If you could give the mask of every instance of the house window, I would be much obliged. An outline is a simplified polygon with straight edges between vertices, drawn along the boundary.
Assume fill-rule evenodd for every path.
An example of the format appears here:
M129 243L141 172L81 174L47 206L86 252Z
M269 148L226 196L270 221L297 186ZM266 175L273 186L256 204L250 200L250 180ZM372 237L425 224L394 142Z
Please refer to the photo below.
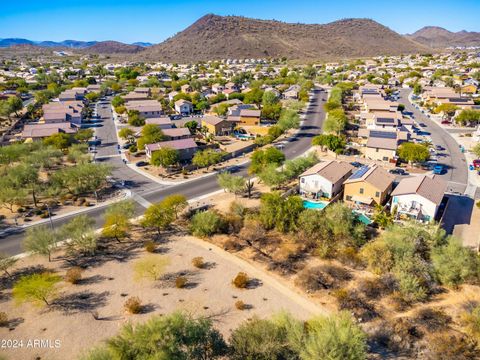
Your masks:
M390 159L387 157L383 157L383 161L387 161Z
M301 183L305 183L305 178L301 178Z
M378 197L376 198L380 197L380 192L377 191L375 194L375 197Z
M364 189L362 188L360 188L359 191L360 194L364 194Z
M346 195L346 200L348 201L352 201L352 196L348 195L347 197Z
M379 148L376 148L376 152L378 153L379 152Z

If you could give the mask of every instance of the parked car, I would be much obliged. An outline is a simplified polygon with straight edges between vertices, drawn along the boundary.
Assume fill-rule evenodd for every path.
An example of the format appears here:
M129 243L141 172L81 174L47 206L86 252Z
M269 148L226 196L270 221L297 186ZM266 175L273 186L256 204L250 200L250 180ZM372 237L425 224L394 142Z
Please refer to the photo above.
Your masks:
M408 175L408 171L407 173L404 169L400 168L397 168L389 170L390 175L391 174L398 175Z
M440 145L436 145L436 150L438 151L442 151L446 149L444 147Z
M363 164L359 162L350 162L350 166L351 165L358 168L362 166L363 166Z
M426 124L422 123L417 124L421 127L426 127Z
M441 175L443 173L444 169L443 165L439 164L438 164L433 167L433 173L436 175Z
M449 125L451 124L451 122L447 120L444 120L440 122L442 123L440 124Z
M145 161L139 161L134 164L138 167L141 167L149 165L149 163Z
M133 147L134 143L127 143L123 145L122 148L125 149L129 149L132 145Z

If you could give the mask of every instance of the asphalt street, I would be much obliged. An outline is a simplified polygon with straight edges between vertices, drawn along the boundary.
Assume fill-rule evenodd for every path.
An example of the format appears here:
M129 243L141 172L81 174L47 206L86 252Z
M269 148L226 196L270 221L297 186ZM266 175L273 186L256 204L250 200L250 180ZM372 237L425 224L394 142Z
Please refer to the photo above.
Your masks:
M137 202L136 214L140 215L144 212L146 204L159 202L167 195L179 193L185 195L189 200L219 190L215 174L190 181L182 184L165 187L139 174L123 164L118 154L114 127L110 107L99 107L99 114L102 118L96 128L97 137L102 140L102 145L98 150L97 156L115 167L114 172L114 177L124 180L129 180L133 183L130 189L134 194L134 198ZM285 154L287 159L291 159L301 155L311 147L311 138L321 132L325 116L323 105L327 97L326 92L316 88L313 93L313 97L306 112L304 120L298 133L286 143L282 150ZM0 239L0 252L13 255L23 252L21 244L25 233L15 233ZM106 206L94 208L83 213L95 219L96 227L100 228L103 223L103 216ZM57 219L53 218L52 227L57 228L68 222L72 218L79 215L73 214ZM234 173L240 175L246 175L248 164L244 164Z
M414 114L416 122L425 124L427 126L420 128L424 131L429 132L432 139L433 144L442 146L445 150L438 152L438 163L443 164L447 171L441 175L448 183L447 191L452 192L464 193L468 182L468 172L466 160L464 154L462 153L458 144L452 136L433 120L429 119L427 116L417 109L409 102L408 97L411 91L410 89L401 89L399 102L405 105L406 110Z

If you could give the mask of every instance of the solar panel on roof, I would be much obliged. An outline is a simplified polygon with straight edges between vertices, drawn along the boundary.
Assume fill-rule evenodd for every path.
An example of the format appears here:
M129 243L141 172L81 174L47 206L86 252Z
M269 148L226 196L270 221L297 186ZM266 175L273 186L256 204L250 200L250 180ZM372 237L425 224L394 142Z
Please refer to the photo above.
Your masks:
M370 131L369 136L369 137L373 137L387 139L395 139L397 138L397 134L395 132L379 131Z
M377 118L378 123L379 122L388 123L394 123L395 119L393 118L388 118L381 117Z
M355 172L351 175L350 179L356 179L360 178L365 175L365 173L369 170L369 166L362 166Z

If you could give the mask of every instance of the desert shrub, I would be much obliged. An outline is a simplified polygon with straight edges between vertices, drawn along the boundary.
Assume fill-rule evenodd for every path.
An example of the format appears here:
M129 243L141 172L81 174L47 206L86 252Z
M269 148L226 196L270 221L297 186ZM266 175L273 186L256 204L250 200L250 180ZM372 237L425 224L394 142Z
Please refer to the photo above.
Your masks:
M244 223L244 226L239 233L239 237L250 245L257 244L255 243L260 243L267 237L266 231L260 221L247 217Z
M404 272L396 274L396 277L398 281L398 293L405 303L410 304L420 301L426 300L428 296L428 289L420 282L419 278L409 273Z
M332 294L336 299L340 310L347 310L354 314L356 318L362 321L368 321L377 316L378 315L373 305L365 300L355 291L344 289L335 290Z
M452 318L443 311L438 309L426 308L418 309L414 315L414 320L417 324L425 327L429 331L434 331L445 330L451 322Z
M244 247L235 239L227 239L223 245L223 249L227 251L239 251Z
M335 258L343 264L347 266L349 266L353 268L359 268L363 267L363 263L358 251L355 247L349 246L347 247L343 247L337 250Z
M105 345L94 350L86 356L83 360L116 359L170 359L174 360L187 359L223 359L227 352L228 348L221 334L213 327L212 320L204 318L195 318L182 313L176 312L165 316L154 316L145 322L134 325L129 323L123 326L119 334L107 340Z
M4 327L8 325L9 324L9 320L7 315L8 314L4 312L0 312L0 327Z
M156 246L154 242L152 241L147 241L144 246L145 250L150 253L154 253L156 248Z
M131 297L127 299L124 304L124 308L128 313L133 314L138 314L140 313L142 309L142 305L140 299L137 297Z
M175 286L178 288L184 288L186 285L188 281L186 277L182 276L178 276L175 280Z
M376 325L372 332L371 340L382 347L386 347L391 352L400 352L405 355L406 355L414 351L416 346L418 345L418 341L422 335L420 334L415 325L410 319L401 317L394 319L391 323L383 321Z
M215 212L210 210L206 210L208 211L198 212L192 217L190 227L191 233L195 236L203 237L207 237L220 232L224 226L224 222L221 216Z
M201 269L205 267L205 263L203 257L194 257L192 260L192 265L197 268Z
M334 289L340 287L346 281L351 280L351 275L349 271L334 265L322 265L305 269L300 273L295 281L296 284L309 292L317 291L323 289Z
M480 306L479 305L468 308L467 310L461 317L461 322L465 329L468 334L478 340L480 340Z
M247 274L243 272L239 272L232 281L232 283L235 287L240 288L246 288L248 284L249 280L249 278Z
M451 237L446 245L437 247L433 249L431 258L435 271L437 277L441 283L454 288L463 283L468 282L477 282L480 274L480 263L478 255L475 252L468 248L464 247L458 239Z
M429 337L428 342L428 352L426 358L429 360L449 360L453 359L460 360L473 360L478 359L478 353L479 349L475 340L463 334L455 334L444 332L440 333L436 333Z
M393 258L391 253L387 245L384 241L380 240L376 240L365 245L360 252L360 256L367 265L369 270L378 275L387 272L391 270L394 264Z
M390 294L396 290L396 283L394 278L390 274L386 274L385 276L368 279L361 279L356 289L361 293L368 299L377 299L383 296Z
M232 201L229 207L230 213L234 214L243 218L245 215L247 210L245 206L241 203L237 201Z
M239 300L235 302L235 305L236 309L240 310L244 310L246 308L246 304L243 301Z
M304 341L304 345L300 348L300 358L304 360L329 359L334 360L341 360L345 359L356 360L366 359L367 353L366 335L347 312L341 312L337 314L327 317L320 317L307 321L307 333Z
M303 329L302 323L292 318L288 315L281 315L268 319L262 319L255 317L242 323L233 331L230 339L231 349L231 354L230 359L235 360L247 360L299 359L299 350Z
M240 232L243 226L243 218L240 216L232 213L228 213L230 214L225 215L224 219L225 223L225 227L228 233L231 234L236 234Z
M82 279L82 275L83 269L79 267L73 267L69 269L68 269L65 275L65 281L70 283L72 284L76 284Z
M169 258L157 255L152 255L136 261L133 266L134 268L135 279L138 280L146 278L152 280L158 280L163 273L170 262Z

